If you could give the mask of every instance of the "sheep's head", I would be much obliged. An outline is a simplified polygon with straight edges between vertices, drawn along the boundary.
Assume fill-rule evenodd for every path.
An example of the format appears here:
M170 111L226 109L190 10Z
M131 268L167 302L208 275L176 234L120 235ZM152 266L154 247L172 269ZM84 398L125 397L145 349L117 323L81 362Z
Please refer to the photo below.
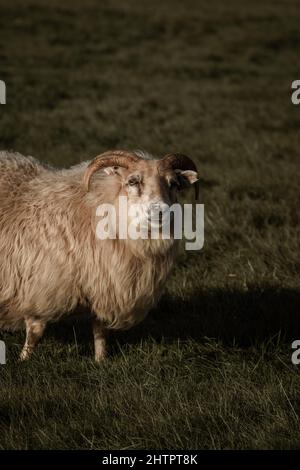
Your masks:
M199 190L198 175L197 168L193 161L187 156L180 154L170 154L161 159L140 158L138 154L120 150L107 152L96 157L89 165L86 170L84 177L84 185L86 190L89 191L92 176L101 170L102 175L101 180L105 175L114 177L114 181L118 180L118 196L126 196L129 210L132 205L140 204L143 209L139 223L143 223L143 219L148 221L154 208L170 206L177 201L178 193L193 184L195 184L195 195L197 200Z

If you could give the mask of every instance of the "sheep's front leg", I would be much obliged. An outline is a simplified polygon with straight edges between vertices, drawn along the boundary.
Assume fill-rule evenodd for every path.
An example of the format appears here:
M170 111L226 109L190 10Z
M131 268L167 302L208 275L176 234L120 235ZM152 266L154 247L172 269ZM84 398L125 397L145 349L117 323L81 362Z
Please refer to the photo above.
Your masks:
M94 339L95 357L95 361L98 362L102 361L105 358L106 354L106 347L107 331L102 322L96 318L94 319L93 320L93 331Z
M46 324L39 320L34 320L29 318L25 320L26 328L26 340L24 346L20 355L20 360L23 361L28 359L37 343L42 336L45 329Z

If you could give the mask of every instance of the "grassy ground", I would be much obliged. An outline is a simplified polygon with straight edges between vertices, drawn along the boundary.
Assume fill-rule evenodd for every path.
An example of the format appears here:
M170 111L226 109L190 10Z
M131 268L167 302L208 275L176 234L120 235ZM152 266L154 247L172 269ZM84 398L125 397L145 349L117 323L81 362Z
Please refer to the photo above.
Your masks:
M51 326L29 364L19 364L16 359L24 339L24 334L2 334L8 349L8 365L0 367L0 449L77 448L83 449L182 448L300 448L300 369L291 364L291 341L300 338L299 241L299 183L300 107L291 105L290 88L292 80L299 79L300 13L295 1L171 1L136 2L116 0L110 1L0 1L0 78L7 83L7 106L0 106L0 149L14 149L60 166L66 166L91 157L109 148L144 148L159 155L172 151L183 151L198 161L201 175L202 200L205 204L205 246L202 251L182 254L160 305L141 326L112 338L110 356L102 365L93 363L89 324L79 320Z

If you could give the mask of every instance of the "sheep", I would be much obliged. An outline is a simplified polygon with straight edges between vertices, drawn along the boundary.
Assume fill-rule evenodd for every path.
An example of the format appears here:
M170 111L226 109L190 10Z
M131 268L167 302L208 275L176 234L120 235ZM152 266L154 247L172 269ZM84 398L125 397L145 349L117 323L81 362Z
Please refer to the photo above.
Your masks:
M26 157L16 153L0 152L0 328L14 330L26 326L26 339L19 360L27 360L44 332L47 323L59 320L61 316L71 313L79 304L87 307L91 310L96 362L102 360L106 354L107 332L111 329L127 329L140 322L159 299L176 257L177 243L171 235L170 239L113 239L99 240L96 236L96 208L103 203L117 204L119 196L126 196L129 204L141 202L149 209L153 203L165 203L169 205L177 200L178 191L194 183L198 195L198 176L196 166L189 157L179 154L170 154L159 160L147 154L122 150L106 151L92 160L78 164L68 169L55 169L31 157Z

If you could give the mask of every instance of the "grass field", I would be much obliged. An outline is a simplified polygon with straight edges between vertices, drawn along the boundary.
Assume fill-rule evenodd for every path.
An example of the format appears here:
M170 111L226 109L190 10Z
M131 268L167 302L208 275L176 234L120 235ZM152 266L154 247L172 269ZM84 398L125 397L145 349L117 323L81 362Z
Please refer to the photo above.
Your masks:
M79 318L50 326L30 363L21 364L16 361L24 339L24 333L2 333L8 352L8 364L0 367L0 449L247 449L300 448L300 368L291 363L291 341L300 338L299 242L300 226L299 158L300 136L300 108L291 104L291 81L299 79L300 11L296 1L189 1L76 1L0 0L0 78L7 84L7 104L0 107L0 149L13 149L59 166L66 166L90 158L109 148L143 148L158 155L180 150L198 161L201 178L201 202L205 202L205 245L203 251L182 253L159 306L140 327L112 336L109 356L100 366L94 363L89 323Z

